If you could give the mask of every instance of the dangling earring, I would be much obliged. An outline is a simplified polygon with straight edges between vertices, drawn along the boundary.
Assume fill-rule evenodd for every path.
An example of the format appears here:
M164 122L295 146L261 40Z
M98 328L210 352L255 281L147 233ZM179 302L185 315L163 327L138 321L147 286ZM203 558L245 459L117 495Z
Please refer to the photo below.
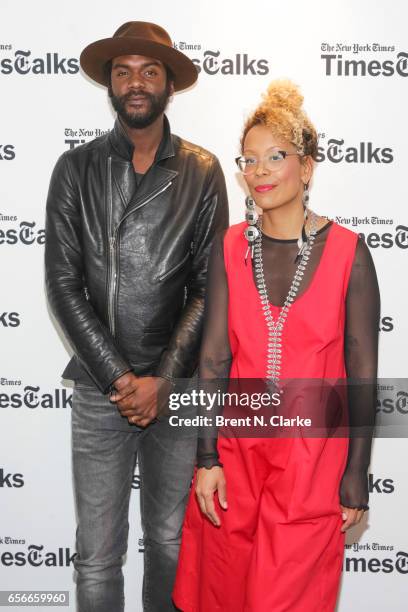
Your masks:
M299 249L297 254L295 258L295 265L299 261L301 257L302 257L307 245L308 239L305 228L306 222L310 211L308 206L309 202L309 193L308 184L304 184L304 190L302 196L302 200L304 211L304 222L302 226L301 234L298 239L297 244Z
M309 193L308 184L304 184L304 189L302 197L303 205L306 209L308 207L309 197Z
M309 193L308 184L304 184L304 189L302 197L302 200L304 209L307 209L309 204Z
M249 196L247 196L245 201L246 209L245 214L245 218L248 224L244 232L245 237L248 242L248 246L245 257L245 265L247 264L247 260L250 249L251 251L251 258L253 258L254 252L254 242L260 236L259 230L257 226L259 218L256 208L255 201Z

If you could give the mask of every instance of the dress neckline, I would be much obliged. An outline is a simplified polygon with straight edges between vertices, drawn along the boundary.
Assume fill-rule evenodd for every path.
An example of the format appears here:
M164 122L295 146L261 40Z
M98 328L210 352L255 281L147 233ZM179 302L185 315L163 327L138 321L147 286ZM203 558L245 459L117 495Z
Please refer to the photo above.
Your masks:
M263 239L265 239L268 241L279 243L285 243L292 244L297 243L298 238L292 239L281 239L275 238L266 234L261 230L262 235ZM333 223L332 221L328 221L325 225L316 232L316 235L319 235L328 229Z
M330 243L331 238L334 234L333 229L336 224L331 221L318 231L318 233L327 228L329 228L328 236L327 236L319 262L313 274L307 287L294 301L291 308L292 309L311 291L319 276L323 267L323 264L329 251L328 247ZM250 276L250 281L258 299L259 299L259 292L253 277L253 265L245 266L247 268L247 272ZM283 305L276 305L268 300L268 302L272 308L279 311L282 309ZM296 242L296 240L292 240L289 242ZM274 241L279 239L271 239Z

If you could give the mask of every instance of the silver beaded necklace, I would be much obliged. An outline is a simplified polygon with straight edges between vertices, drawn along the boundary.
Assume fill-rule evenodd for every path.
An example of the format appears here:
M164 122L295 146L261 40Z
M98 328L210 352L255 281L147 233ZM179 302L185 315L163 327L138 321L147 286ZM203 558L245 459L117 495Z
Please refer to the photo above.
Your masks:
M282 354L282 332L291 306L294 301L299 289L306 267L308 263L317 232L317 215L309 210L307 216L310 217L310 229L307 241L302 247L300 251L300 259L287 295L284 304L281 308L277 320L273 317L268 297L264 274L262 246L262 233L258 224L259 232L257 237L254 242L254 256L255 278L268 331L266 377L273 385L277 385L280 377Z

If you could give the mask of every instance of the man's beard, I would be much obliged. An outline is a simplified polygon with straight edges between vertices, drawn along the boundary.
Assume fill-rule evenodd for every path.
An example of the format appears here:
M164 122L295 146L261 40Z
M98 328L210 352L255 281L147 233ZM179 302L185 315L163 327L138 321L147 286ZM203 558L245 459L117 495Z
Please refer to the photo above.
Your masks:
M161 94L156 95L145 92L130 92L122 96L115 96L109 87L108 92L113 107L123 121L129 128L140 129L146 128L154 122L165 110L167 106L169 98L171 94L169 80L165 88ZM136 95L143 95L150 103L148 110L128 112L126 108L126 102Z

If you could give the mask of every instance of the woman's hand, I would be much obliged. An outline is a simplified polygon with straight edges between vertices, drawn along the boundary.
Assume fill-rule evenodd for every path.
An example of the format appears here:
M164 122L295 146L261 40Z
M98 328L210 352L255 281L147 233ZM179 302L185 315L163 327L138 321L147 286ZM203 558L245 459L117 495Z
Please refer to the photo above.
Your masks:
M223 469L217 465L209 469L205 468L201 468L197 469L196 486L195 490L200 508L203 514L216 526L221 526L221 521L215 509L214 498L215 491L217 492L220 505L225 510L227 510L226 487L226 482Z
M347 530L360 522L364 514L364 510L360 510L340 505L342 512L342 517L344 522L341 528L341 532L345 532Z
M340 530L344 532L361 521L364 513L364 509L357 509L364 506L368 508L367 504L369 496L369 491L367 469L358 467L354 468L350 465L344 472L340 486L340 507L342 511L342 517L344 522Z

